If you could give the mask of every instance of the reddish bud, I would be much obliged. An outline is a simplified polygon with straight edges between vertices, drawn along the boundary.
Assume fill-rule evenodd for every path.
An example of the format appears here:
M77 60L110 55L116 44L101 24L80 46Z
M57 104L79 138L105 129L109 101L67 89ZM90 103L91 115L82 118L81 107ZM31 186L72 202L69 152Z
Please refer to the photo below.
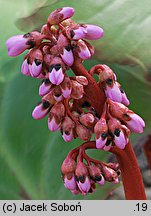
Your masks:
M83 97L84 92L83 85L82 85L76 81L72 80L72 85L71 98L75 99L79 99Z
M88 127L90 127L94 125L95 121L95 117L92 115L94 114L88 113L86 114L81 115L79 119L82 124Z
M75 76L76 81L80 83L80 84L86 86L84 85L88 85L88 81L86 77L82 76Z
M75 159L74 161L71 157L67 157L63 162L62 167L61 165L61 170L63 174L72 173L74 172L76 168L76 164Z
M86 141L90 140L91 136L91 133L89 129L88 129L84 126L79 124L79 125L76 126L76 132L79 138L85 141Z

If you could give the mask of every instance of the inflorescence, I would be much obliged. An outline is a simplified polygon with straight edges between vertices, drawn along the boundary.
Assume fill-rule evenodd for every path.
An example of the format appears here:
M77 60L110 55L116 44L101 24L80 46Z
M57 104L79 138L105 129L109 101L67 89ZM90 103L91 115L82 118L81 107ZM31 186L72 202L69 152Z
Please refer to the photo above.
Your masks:
M129 101L125 93L118 82L115 73L106 65L99 64L94 66L87 72L90 76L97 75L99 80L97 84L104 93L106 97L102 113L100 116L91 103L91 99L87 97L85 90L86 86L88 86L90 82L86 76L80 75L70 76L65 72L71 69L75 73L73 66L78 58L80 63L90 58L94 53L94 47L86 40L96 40L102 38L104 34L103 29L95 25L79 24L71 19L74 13L74 9L70 7L63 7L52 12L49 16L46 24L41 27L41 32L35 31L21 35L17 35L12 37L7 40L6 44L9 56L18 56L26 50L29 50L24 59L21 70L22 74L43 80L39 88L39 94L42 98L40 103L36 106L32 113L33 119L41 119L48 115L48 127L50 131L60 131L64 140L68 142L77 137L87 142L77 148L72 150L64 161L61 169L63 177L64 185L74 194L81 193L84 195L95 190L95 183L102 185L107 181L115 183L119 182L118 177L120 173L119 165L115 163L106 163L90 158L84 150L93 148L108 151L114 146L123 150L129 141L129 136L131 131L137 133L142 133L145 125L144 120L128 108ZM95 142L90 141L93 133L95 136Z

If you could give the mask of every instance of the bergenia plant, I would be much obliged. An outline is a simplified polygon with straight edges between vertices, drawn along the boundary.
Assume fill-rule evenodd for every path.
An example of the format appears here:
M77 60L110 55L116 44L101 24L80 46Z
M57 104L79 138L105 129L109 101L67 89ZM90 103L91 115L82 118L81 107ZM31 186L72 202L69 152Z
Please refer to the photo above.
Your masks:
M103 37L104 33L103 29L95 25L77 23L71 19L74 13L74 9L70 7L64 7L56 10L50 14L46 24L42 26L41 32L35 31L21 35L16 35L8 39L6 43L9 56L18 56L26 50L28 51L24 58L21 70L22 74L43 80L39 88L39 94L41 97L41 101L35 108L32 113L32 117L38 120L48 116L48 127L51 132L60 131L63 139L67 142L71 142L74 139L79 138L86 142L69 152L62 165L61 169L64 186L74 194L80 194L85 195L96 191L96 184L100 185L104 185L106 181L118 184L121 173L126 199L146 199L141 174L136 159L135 155L129 141L130 132L142 133L145 125L143 119L127 107L130 103L115 74L110 67L104 64L100 64L93 66L88 72L85 68L82 63L94 54L94 48L88 41L93 40L97 40ZM118 163L108 163L89 157L85 150L95 149L99 151L108 151L113 153L117 156ZM70 73L65 73L69 70L72 70L75 76L70 76ZM94 75L98 77L98 81L94 80ZM95 141L91 138L94 133Z

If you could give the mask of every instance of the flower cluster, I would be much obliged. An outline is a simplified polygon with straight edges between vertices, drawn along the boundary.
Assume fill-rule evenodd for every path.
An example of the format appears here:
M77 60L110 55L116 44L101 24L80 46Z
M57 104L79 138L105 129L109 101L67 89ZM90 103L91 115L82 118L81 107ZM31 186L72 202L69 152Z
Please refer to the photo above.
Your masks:
M48 115L48 127L50 131L60 131L64 140L68 142L77 137L87 142L91 140L92 134L95 136L95 148L108 151L115 146L123 150L129 141L129 136L131 131L138 133L142 133L145 125L144 120L131 110L127 108L129 101L125 93L118 82L115 73L106 65L96 65L88 71L81 69L83 61L89 59L94 53L94 47L86 40L96 40L102 38L104 34L103 29L95 25L87 24L78 24L71 19L74 13L74 9L70 7L65 7L56 10L50 14L46 24L41 27L41 32L34 31L23 35L17 35L12 37L7 40L6 44L9 56L17 56L27 50L21 69L22 74L43 80L39 88L39 94L41 97L41 102L35 108L32 113L33 119L41 119ZM106 181L118 182L118 169L116 165L108 165L101 162L90 163L90 158L86 166L81 158L77 163L74 155L68 164L67 160L63 163L62 170L65 186L74 193L81 192L83 195L95 189L95 183L102 185ZM104 108L100 115L92 102L91 93L95 88L99 89L105 99L102 105ZM97 74L99 80L97 83L93 78L93 74ZM68 70L72 70L76 76L69 76ZM81 157L85 157L83 152Z
M96 188L96 184L100 185L100 186L104 185L106 181L111 182L115 184L119 183L119 179L118 178L120 174L119 165L120 164L114 163L107 163L109 164L99 161L95 160L86 155L85 150L86 148L91 146L93 149L93 143L89 142L84 144L83 145L82 147L79 151L79 148L72 150L68 155L64 161L61 168L62 174L63 179L65 187L69 190L74 194L78 194L81 193L82 195L86 195L87 193L91 193L95 192ZM83 162L83 158L87 163ZM80 156L83 155L83 157Z

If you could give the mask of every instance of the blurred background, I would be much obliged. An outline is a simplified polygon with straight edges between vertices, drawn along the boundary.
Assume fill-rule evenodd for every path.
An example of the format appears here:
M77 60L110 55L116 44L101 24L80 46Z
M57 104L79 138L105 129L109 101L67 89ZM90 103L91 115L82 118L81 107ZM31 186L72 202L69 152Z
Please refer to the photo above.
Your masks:
M0 71L0 172L0 199L122 199L124 195L117 195L118 188L108 183L102 187L98 187L96 193L83 197L81 195L73 196L64 186L61 178L60 167L64 159L69 151L83 142L77 139L69 143L65 143L59 133L50 133L47 127L47 119L37 121L32 119L31 114L34 107L40 99L38 95L38 89L41 81L23 76L20 72L24 54L15 58L8 57L5 42L11 35L22 34L40 28L46 21L49 14L57 8L64 6L70 6L75 8L74 20L83 23L95 24L101 26L105 32L104 38L93 43L95 47L96 51L93 59L85 62L84 64L87 69L91 68L94 64L101 63L107 64L116 72L119 81L126 92L131 102L130 108L145 119L146 125L145 131L143 135L132 134L131 138L144 179L146 190L150 190L151 182L151 176L149 167L143 146L146 145L151 145L151 136L149 136L151 129L151 27L151 0L146 0L142 1L132 0L67 0L62 1L52 0L0 0ZM91 151L90 155L99 159L106 161L110 160L114 161L114 157L107 153L103 153L99 151Z

